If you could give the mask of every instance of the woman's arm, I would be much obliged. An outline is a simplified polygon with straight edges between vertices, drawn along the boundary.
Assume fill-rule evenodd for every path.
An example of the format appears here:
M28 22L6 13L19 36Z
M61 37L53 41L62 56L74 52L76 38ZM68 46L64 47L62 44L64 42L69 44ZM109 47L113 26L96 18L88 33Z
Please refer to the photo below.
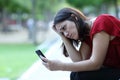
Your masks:
M62 33L57 31L55 26L52 27L55 32L62 38L64 44L69 56L73 62L81 61L82 59L81 53L77 50L75 48L68 38L65 37Z
M45 58L42 59L45 61L47 62L45 63L44 61L43 63L48 69L53 71L54 70L72 71L75 71L73 72L80 71L89 71L99 69L102 65L104 61L108 47L110 39L110 37L107 33L103 32L102 32L95 34L93 38L93 46L92 53L90 58L86 60L74 62L72 63L66 63L54 60L49 60ZM65 44L67 45L67 49L71 48L70 49L72 50L69 50L69 53L74 60L75 59L77 55L75 50L71 44L67 44L70 42L68 41L66 41ZM71 53L75 53L76 55L75 57L74 55ZM79 59L79 58L78 56L77 59ZM74 56L73 58L72 55Z
M86 60L90 58L91 53L90 48L91 47L87 46L89 45L84 42L82 42L80 48L79 52L81 53L82 59L82 60Z
M106 33L102 31L102 32L95 34L93 38L93 45L92 54L90 58L90 59L78 62L70 63L68 63L64 64L64 66L63 70L70 71L87 71L99 69L102 65L105 58L109 43L110 37L111 36Z
M63 43L64 41L65 46L70 58L71 58L73 62L76 62L81 61L87 59L88 59L88 57L90 50L89 46L84 42L81 43L80 50L79 51L75 49L75 47L73 45L67 38L63 37L62 36Z
M69 56L73 62L77 62L82 60L82 57L80 52L76 50L72 43L71 44L70 40L65 37L62 37L63 42L67 51Z

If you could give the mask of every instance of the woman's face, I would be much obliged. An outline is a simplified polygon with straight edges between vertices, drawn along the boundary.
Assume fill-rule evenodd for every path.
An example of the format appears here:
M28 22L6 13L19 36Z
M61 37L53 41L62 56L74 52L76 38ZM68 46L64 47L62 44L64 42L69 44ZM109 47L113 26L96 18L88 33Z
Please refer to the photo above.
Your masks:
M78 40L79 36L78 37L78 33L75 23L72 21L66 20L57 24L56 25L56 29L58 32L62 32L63 33L65 37L76 40Z

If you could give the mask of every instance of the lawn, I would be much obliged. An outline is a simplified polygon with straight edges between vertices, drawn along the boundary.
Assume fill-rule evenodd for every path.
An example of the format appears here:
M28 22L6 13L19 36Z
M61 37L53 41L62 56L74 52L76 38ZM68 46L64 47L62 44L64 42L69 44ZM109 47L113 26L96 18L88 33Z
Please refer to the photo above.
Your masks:
M36 55L34 51L35 51L36 47L35 45L29 44L0 44L0 78L2 77L9 78L11 80L15 80L25 71L37 60L38 60L38 56Z

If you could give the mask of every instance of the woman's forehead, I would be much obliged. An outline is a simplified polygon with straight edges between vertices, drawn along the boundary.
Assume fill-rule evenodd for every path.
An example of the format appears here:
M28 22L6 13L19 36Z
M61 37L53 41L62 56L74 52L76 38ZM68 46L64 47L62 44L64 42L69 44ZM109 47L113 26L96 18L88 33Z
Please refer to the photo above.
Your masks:
M55 25L59 27L65 25L65 24L69 24L70 21L66 20L65 21L58 23Z

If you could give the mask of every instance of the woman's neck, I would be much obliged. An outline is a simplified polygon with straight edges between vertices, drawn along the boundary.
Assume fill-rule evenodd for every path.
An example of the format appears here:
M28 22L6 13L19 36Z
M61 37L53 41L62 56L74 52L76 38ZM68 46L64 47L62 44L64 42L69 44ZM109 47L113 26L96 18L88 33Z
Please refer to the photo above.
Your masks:
M88 25L88 28L91 29L96 18L90 18L85 21Z

